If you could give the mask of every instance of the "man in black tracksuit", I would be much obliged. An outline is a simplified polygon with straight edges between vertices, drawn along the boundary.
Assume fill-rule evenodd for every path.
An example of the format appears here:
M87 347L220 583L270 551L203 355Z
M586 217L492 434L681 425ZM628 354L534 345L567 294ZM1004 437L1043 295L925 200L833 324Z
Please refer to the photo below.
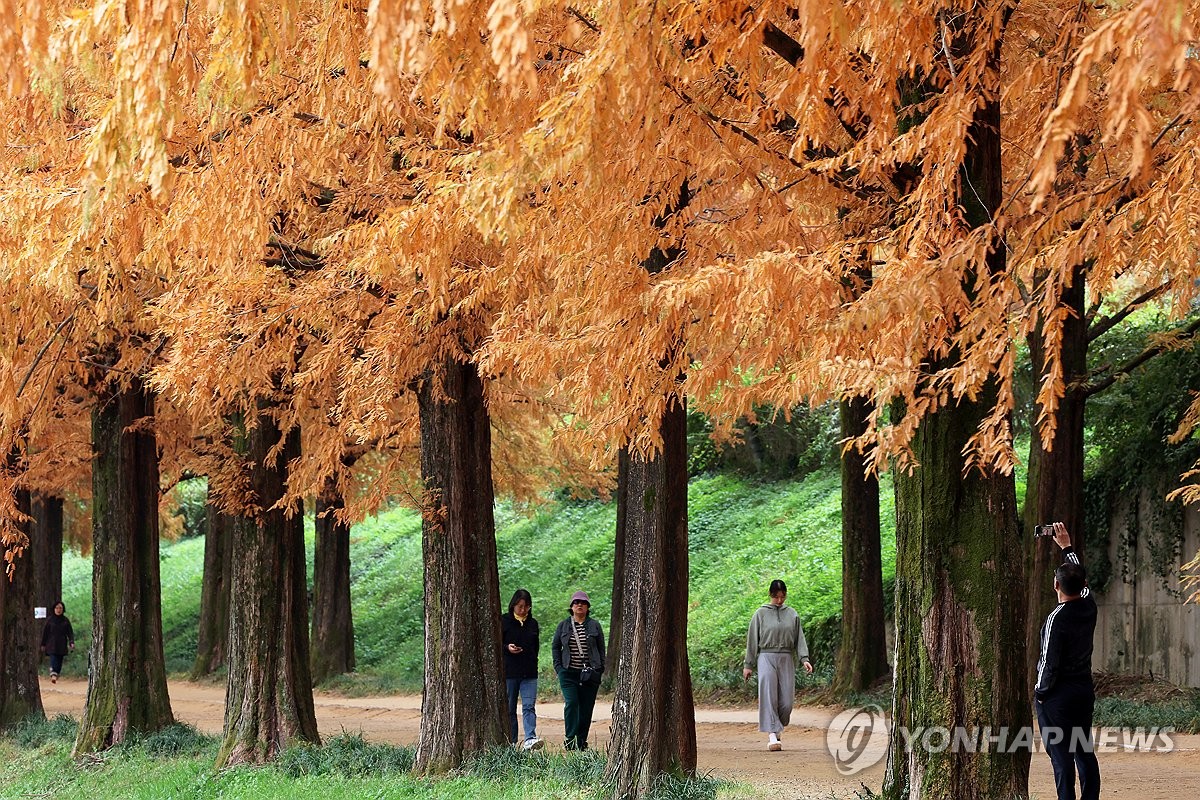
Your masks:
M1091 730L1095 697L1091 669L1093 637L1097 616L1097 606L1086 584L1086 572L1072 547L1069 534L1062 523L1053 523L1054 540L1063 549L1064 563L1056 570L1054 584L1059 603L1049 614L1041 630L1041 643L1035 692L1035 702L1040 732L1053 766L1058 800L1075 800L1075 771L1079 774L1081 800L1098 800L1100 793L1100 776L1091 736Z

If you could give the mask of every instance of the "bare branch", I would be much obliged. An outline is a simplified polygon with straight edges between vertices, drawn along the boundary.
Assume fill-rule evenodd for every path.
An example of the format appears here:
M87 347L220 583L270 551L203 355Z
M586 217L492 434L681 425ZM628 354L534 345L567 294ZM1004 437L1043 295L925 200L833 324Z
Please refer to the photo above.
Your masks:
M1112 315L1097 319L1088 329L1088 342L1094 341L1105 334L1147 302L1163 294L1169 287L1168 282L1151 289L1129 302L1125 307Z
M598 25L581 12L572 6L568 6L566 10L569 13L591 30L596 33L600 33L600 29Z
M1194 339L1196 333L1200 328L1200 315L1182 330L1175 331L1173 336L1162 338L1098 381L1084 384L1083 389L1084 396L1089 397L1107 389L1120 378L1125 376L1157 356L1172 349L1180 342Z
M26 374L22 380L16 392L16 397L20 397L30 380L34 372L47 351L61 331L75 320L75 312L73 312L59 324L51 335L41 347L35 356Z

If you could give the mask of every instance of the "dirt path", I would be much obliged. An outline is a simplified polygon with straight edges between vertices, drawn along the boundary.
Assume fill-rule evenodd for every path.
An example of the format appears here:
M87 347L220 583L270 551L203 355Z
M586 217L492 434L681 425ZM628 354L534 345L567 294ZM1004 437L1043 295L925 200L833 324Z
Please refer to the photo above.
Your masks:
M757 711L752 707L702 707L697 709L699 761L700 771L749 783L761 789L761 796L780 799L847 797L863 783L877 791L883 779L882 762L852 777L840 776L826 748L826 731L836 711L819 707L798 707L784 738L783 752L767 753L764 738L757 730ZM1105 753L1100 756L1104 797L1146 800L1174 800L1200 797L1200 736L1174 736L1174 753ZM408 745L415 743L419 729L420 697L415 695L351 698L317 692L315 702L321 736L361 732L368 740ZM219 733L223 723L224 687L175 681L169 687L175 717L209 733ZM47 714L67 713L80 717L85 700L86 682L66 678L54 686L43 680L42 691ZM539 702L539 732L553 747L562 739L562 704ZM1054 797L1049 761L1044 754L1035 754L1030 780L1031 795L1040 800ZM596 747L605 748L610 734L610 705L597 703L592 739ZM884 742L872 741L866 753L884 753Z

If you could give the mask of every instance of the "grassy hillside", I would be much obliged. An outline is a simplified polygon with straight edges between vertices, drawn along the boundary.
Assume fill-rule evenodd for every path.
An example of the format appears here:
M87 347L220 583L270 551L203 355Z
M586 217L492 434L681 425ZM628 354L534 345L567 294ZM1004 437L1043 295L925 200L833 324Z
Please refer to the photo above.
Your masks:
M831 656L822 646L822 622L840 613L840 504L838 475L825 470L799 482L753 483L727 474L693 480L690 487L691 582L689 639L694 677L702 688L740 684L740 663L746 624L754 609L765 600L768 581L779 576L789 584L789 603L798 608L810 633L818 674L829 675ZM352 590L359 675L338 680L335 685L347 691L419 689L422 669L422 582L419 515L399 508L356 526L352 532ZM582 588L592 596L594 614L608 632L615 519L615 503L564 501L546 506L529 515L504 503L497 511L498 560L503 604L517 587L528 588L534 597L534 615L542 622L544 644L550 629L566 615L569 595ZM203 539L189 539L162 547L163 618L167 667L172 673L190 670L196 642L203 554ZM69 554L64 558L64 597L83 651L87 644L90 613L90 560ZM893 507L890 483L881 491L885 582L894 575ZM86 656L68 658L67 672L83 672ZM543 675L552 676L548 646L541 653Z

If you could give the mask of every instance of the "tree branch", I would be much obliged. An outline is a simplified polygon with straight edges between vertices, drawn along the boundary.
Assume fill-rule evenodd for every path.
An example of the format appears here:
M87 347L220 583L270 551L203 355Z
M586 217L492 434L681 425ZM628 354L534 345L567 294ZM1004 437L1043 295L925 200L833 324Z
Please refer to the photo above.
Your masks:
M853 141L860 141L866 134L871 121L854 110L846 96L835 87L829 87L829 95L824 102L834 111L839 122ZM794 68L798 68L804 57L804 48L786 33L770 22L765 22L763 28L763 44Z
M578 10L572 6L568 6L566 10L569 13L591 30L596 33L600 32L599 26Z
M1145 303L1164 293L1170 284L1165 283L1149 290L1131 301L1122 309L1112 315L1098 319L1093 324L1089 326L1087 335L1089 342L1094 341L1105 334L1135 311Z
M1200 328L1200 315L1186 327L1177 331L1168 339L1164 337L1122 365L1102 379L1093 383L1086 383L1083 388L1084 397L1089 397L1107 389L1120 378L1127 375L1153 358L1171 349L1181 341L1193 339Z
M786 154L770 149L755 135L732 122L717 115L699 103L683 90L667 83L667 87L690 107L710 122L725 128L741 138L759 148L764 152L804 173L825 179L834 187L865 201L873 200L878 194L878 190L872 190L868 187L856 185L852 182L853 174L841 175L816 170ZM825 157L823 153L809 149L805 154L810 158L818 158Z
M299 246L291 244L276 236L272 236L269 240L267 246L268 251L273 250L278 251L279 256L267 255L263 260L265 265L271 266L282 267L290 271L314 271L322 269L325 265L325 261L323 257L316 253Z
M41 360L52 344L65 327L73 322L75 318L75 312L73 312L57 326L55 330L38 351L17 390L16 397L19 398L28 384Z

